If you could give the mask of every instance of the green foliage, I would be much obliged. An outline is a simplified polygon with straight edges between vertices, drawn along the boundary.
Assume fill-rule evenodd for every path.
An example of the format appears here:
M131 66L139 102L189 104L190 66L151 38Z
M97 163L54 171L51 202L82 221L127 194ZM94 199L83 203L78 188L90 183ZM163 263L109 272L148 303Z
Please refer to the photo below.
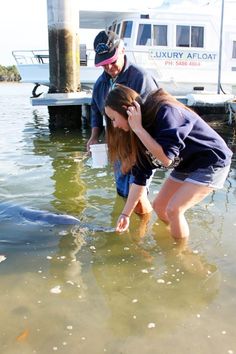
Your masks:
M21 79L17 69L15 65L5 67L5 66L0 65L0 81L20 81L20 79Z

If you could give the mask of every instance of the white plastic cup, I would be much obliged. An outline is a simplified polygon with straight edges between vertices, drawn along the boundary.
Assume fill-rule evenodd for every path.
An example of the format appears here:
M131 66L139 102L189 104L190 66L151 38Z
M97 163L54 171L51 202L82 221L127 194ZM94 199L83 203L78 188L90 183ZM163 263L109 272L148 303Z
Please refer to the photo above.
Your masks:
M101 168L105 167L108 163L107 148L107 144L92 144L94 145L90 145L90 149L92 157L92 167L95 168Z

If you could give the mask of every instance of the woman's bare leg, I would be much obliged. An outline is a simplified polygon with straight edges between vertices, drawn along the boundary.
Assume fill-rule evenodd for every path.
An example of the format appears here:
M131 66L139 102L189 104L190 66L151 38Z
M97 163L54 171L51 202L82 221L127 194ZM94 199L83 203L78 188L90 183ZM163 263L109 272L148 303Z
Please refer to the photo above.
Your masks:
M173 180L168 178L164 183L161 188L158 194L154 200L152 205L154 210L160 219L166 223L169 223L167 212L166 212L169 201L178 190L182 186L183 182L177 182Z
M179 183L170 179L167 179L157 197L154 201L153 205L154 209L159 217L165 222L169 223L171 235L175 238L187 238L189 235L189 228L188 224L184 215L187 210L193 206L198 203L211 193L213 189L209 187L188 182Z
M181 238L189 236L189 227L184 215L186 211L201 201L212 192L212 188L202 185L195 184L188 182L184 182L182 185L171 199L167 207L167 213L170 224L171 235L176 238Z

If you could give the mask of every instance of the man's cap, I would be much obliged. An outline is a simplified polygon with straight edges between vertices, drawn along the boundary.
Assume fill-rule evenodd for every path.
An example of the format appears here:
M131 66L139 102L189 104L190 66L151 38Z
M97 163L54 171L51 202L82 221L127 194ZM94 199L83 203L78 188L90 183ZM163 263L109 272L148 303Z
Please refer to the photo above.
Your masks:
M101 66L109 64L116 61L118 57L118 48L120 43L120 39L117 34L111 31L100 31L94 40L95 60L95 66Z

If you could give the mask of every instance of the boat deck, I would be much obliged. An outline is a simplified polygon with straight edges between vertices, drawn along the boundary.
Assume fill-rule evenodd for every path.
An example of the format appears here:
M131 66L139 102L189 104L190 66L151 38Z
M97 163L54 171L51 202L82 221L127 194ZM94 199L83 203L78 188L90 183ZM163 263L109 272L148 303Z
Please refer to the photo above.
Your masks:
M83 91L79 92L69 93L47 93L43 94L38 97L31 97L31 102L32 106L65 106L70 105L68 106L77 105L89 105L91 104L92 94L91 92Z

